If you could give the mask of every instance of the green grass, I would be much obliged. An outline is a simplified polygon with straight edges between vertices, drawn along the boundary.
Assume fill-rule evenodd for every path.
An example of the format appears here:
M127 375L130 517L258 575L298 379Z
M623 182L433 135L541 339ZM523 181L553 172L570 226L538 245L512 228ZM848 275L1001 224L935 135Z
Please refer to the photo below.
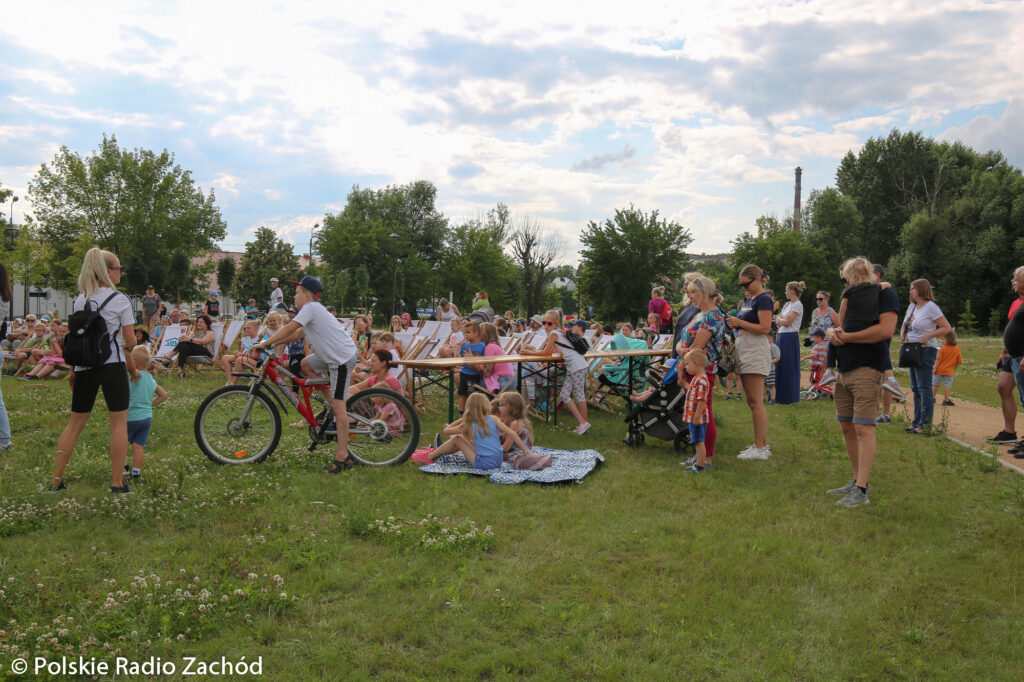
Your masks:
M1001 337L961 337L958 341L965 362L956 371L952 388L953 398L958 397L994 407L999 407L999 399L996 389L998 378L996 363L1003 346ZM905 370L896 370L904 373L901 381L909 386L909 373Z
M330 452L307 453L303 432L290 429L277 453L259 467L223 468L208 462L194 446L192 420L197 404L220 380L193 377L186 381L160 378L172 398L157 410L143 485L128 499L110 497L106 414L98 409L68 467L70 490L61 497L43 493L70 399L64 382L3 382L16 448L0 456L0 677L7 674L13 643L40 655L60 647L112 660L115 648L130 658L157 656L180 663L183 656L263 658L266 679L582 678L1022 679L1020 623L1024 621L1024 480L941 438L908 437L898 423L878 429L879 454L872 477L872 503L863 509L842 510L822 491L849 480L849 466L828 401L770 408L771 461L750 463L733 457L752 437L746 405L719 400L720 452L713 473L684 477L669 443L649 439L641 449L626 449L621 418L595 413L593 430L581 440L571 435L572 419L537 428L539 444L558 448L583 444L601 450L608 462L577 486L494 485L480 478L427 476L410 465L382 471L358 469L338 477L323 474ZM440 536L442 527L461 536L439 550L416 541L425 534ZM394 516L393 526L437 518L400 534L370 529ZM428 420L423 435L431 435L441 423ZM133 578L141 573L149 582L133 590Z

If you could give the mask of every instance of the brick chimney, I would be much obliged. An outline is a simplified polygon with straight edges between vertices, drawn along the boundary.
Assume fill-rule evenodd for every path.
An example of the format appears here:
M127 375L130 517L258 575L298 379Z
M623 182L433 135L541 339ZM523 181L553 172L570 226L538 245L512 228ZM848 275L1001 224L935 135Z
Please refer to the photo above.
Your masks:
M799 231L801 222L801 182L802 168L798 166L795 169L795 189L794 202L793 219L795 228Z

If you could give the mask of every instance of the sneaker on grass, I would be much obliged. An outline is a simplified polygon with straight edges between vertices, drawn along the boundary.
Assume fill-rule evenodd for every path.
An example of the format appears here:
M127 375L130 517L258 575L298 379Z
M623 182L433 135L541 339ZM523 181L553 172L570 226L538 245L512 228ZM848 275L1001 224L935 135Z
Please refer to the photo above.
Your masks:
M890 415L882 413L876 419L876 424L887 424L891 423L891 419Z
M903 391L894 377L889 377L882 383L882 389L901 399L905 398Z
M823 387L834 383L837 379L835 372L831 369L826 369L818 383L818 385Z
M1015 433L1002 430L993 437L986 439L989 443L1001 444L1012 443L1016 441L1017 437Z
M738 455L738 459L755 460L766 460L770 458L771 454L770 448L767 446L760 448L752 446Z
M859 488L855 487L845 495L842 499L837 502L837 506L850 507L855 507L869 503L869 498L867 494L863 492L861 492Z
M827 491L827 494L838 495L846 495L856 488L856 484L855 479L851 479L847 484L839 488L831 489ZM867 487L868 494L870 494L870 483Z
M707 467L701 468L694 464L684 470L684 474L700 474L706 471Z
M694 456L685 461L680 462L680 466L687 467L692 467L696 466L696 456ZM713 469L713 464L711 460L707 460L704 466L705 470L709 470Z

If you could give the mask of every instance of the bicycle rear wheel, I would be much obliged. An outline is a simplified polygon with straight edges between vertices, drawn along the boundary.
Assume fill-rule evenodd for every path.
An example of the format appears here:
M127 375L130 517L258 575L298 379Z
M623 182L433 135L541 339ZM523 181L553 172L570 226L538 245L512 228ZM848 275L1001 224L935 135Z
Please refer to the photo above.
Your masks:
M280 415L271 398L261 391L254 393L252 407L244 421L242 416L249 399L249 386L223 386L212 392L201 404L195 417L194 428L197 444L207 457L218 464L247 464L261 462L275 450L282 434Z
M351 456L362 465L379 467L399 464L407 460L417 446L420 430L418 415L409 401L403 396L391 390L375 387L361 391L348 399L346 405L349 418L349 434L348 449Z

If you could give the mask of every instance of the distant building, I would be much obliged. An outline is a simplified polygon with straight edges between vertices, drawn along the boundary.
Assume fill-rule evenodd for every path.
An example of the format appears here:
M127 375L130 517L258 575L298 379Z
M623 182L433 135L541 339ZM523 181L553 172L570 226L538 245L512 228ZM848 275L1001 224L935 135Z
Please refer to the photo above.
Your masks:
M689 257L694 263L699 264L710 262L718 262L727 266L731 264L732 253L728 253L710 254L703 253L699 254L688 254Z

